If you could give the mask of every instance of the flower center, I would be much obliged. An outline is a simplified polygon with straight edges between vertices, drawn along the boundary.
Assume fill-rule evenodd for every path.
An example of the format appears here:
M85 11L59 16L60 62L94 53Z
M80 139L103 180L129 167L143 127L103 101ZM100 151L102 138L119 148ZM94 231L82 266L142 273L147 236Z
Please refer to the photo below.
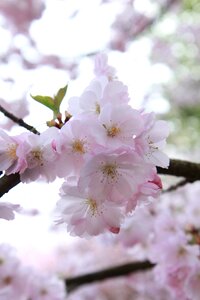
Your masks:
M85 152L84 146L84 142L81 140L75 140L72 145L73 152L77 152L81 154L84 154Z
M15 144L10 144L8 147L7 152L8 156L12 159L14 160L17 159L16 151L17 147L17 145Z
M10 285L12 282L12 277L8 275L9 276L4 277L3 279L3 283L6 285Z
M43 287L40 291L40 295L43 296L47 295L48 293L48 291L44 288Z
M101 170L104 176L106 176L109 181L109 179L113 180L117 178L119 174L118 175L117 166L115 163L109 163L111 164L106 164L103 166L102 166Z
M31 151L31 153L34 159L41 162L42 160L42 154L40 150L35 150Z
M90 198L86 200L86 204L87 204L92 215L92 216L97 215L98 211L97 210L97 204L95 200Z
M107 136L112 138L118 135L121 131L122 130L118 127L114 125L110 127L107 128L105 125L103 125L107 132Z
M32 168L37 166L38 165L43 166L43 154L41 150L42 149L37 148L35 149L33 149L28 156L29 168Z
M96 114L100 114L100 106L97 102L95 105L95 110Z
M153 141L151 140L149 136L148 136L147 140L150 148L152 152L159 149L158 148L158 147L155 146Z

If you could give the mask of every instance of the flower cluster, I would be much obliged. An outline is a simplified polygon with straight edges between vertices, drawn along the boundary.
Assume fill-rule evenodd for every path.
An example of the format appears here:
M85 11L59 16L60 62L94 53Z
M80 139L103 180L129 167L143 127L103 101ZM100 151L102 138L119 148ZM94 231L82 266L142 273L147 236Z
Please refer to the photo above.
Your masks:
M67 243L64 251L62 245L57 251L57 266L59 273L74 276L78 274L87 273L130 262L148 260L156 265L146 272L133 273L126 276L116 278L81 287L68 296L70 300L83 299L87 299L95 295L95 299L106 299L157 300L175 300L179 299L188 300L199 300L200 290L200 265L199 256L200 234L200 220L199 199L200 183L196 182L185 186L171 193L173 194L166 193L161 196L161 201L152 202L152 204L137 208L134 216L127 217L121 228L120 233L116 235L105 234L97 237L91 240L80 239L73 244L71 249ZM106 252L106 256L101 254Z
M38 300L42 299L45 300L62 300L66 299L65 287L63 282L55 277L45 273L40 273L40 272L25 266L21 263L14 250L12 247L6 244L1 244L0 247L0 299L9 299L7 300L16 299L23 300L27 299Z
M98 55L95 61L95 77L80 96L69 99L69 113L73 115L61 128L51 127L39 135L28 133L17 136L11 137L1 130L0 135L0 170L4 170L8 174L19 172L22 182L30 182L42 178L49 182L53 181L57 177L65 179L60 192L61 197L57 205L60 215L58 223L66 222L69 230L72 234L83 236L97 235L105 231L109 231L115 233L119 232L121 223L126 215L132 212L138 203L145 202L150 197L157 197L162 186L161 181L156 172L156 166L167 167L169 163L169 159L162 151L169 130L167 124L163 121L157 121L154 114L134 109L129 104L129 98L127 87L115 77L115 70L107 64L107 57L103 55Z

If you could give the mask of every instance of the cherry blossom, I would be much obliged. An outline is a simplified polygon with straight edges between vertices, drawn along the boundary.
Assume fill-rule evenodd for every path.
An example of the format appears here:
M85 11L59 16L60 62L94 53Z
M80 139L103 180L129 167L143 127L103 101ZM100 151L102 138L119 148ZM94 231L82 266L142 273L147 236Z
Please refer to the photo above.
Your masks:
M8 203L4 202L0 202L0 218L2 218L8 220L12 220L16 217L15 216L14 212L18 212L20 209L20 205L16 204Z
M94 77L85 89L69 99L66 114L70 113L69 118L59 124L61 128L50 128L38 135L29 132L14 136L0 129L0 174L7 175L19 173L21 182L25 183L40 180L50 183L58 177L63 180L57 205L57 224L63 223L71 235L81 237L71 249L68 245L57 254L58 265L49 268L58 268L60 272L39 272L24 265L17 257L12 248L7 245L0 245L0 299L37 300L66 300L65 284L55 273L67 278L88 272L131 261L148 260L156 265L149 271L108 280L78 289L69 296L70 300L108 299L119 300L123 299L146 300L199 300L200 288L200 258L199 254L200 236L199 183L188 184L189 188L186 187L171 193L162 195L162 179L158 176L156 167L167 168L169 164L169 157L163 152L170 129L166 121L157 119L154 113L147 113L144 109L136 110L129 96L127 86L117 78L115 68L109 65L106 54L98 54L94 60ZM35 61L46 64L50 63L59 68L65 64L72 71L71 75L76 76L77 62L62 63L65 59L50 55L44 58L36 51L40 43L33 37L27 37L28 30L34 32L31 22L40 17L48 1L29 0L9 1L1 0L1 22L6 32L9 27L15 36L9 47L9 57L2 55L2 62L9 65L13 63L15 57L19 58L18 63L31 69L36 65ZM129 54L137 48L137 41L132 45L131 40L151 27L161 16L164 26L166 21L163 15L174 3L178 13L181 1L171 0L147 1L152 8L150 14L137 11L141 1L127 0L120 4L121 11L113 25L113 38L109 44L112 49L126 51L130 43ZM177 102L176 109L190 114L190 106L198 103L198 65L195 65L192 80L186 67L181 64L181 71L176 77L179 87L172 83L166 94ZM182 62L184 58L191 67L194 59L199 59L199 47L196 43L186 50L180 38L172 48L165 42L168 64L177 68L177 58ZM199 25L192 27L192 11L196 12L196 3L192 3L184 12L184 19L189 21L190 28L178 26L178 22L170 21L167 31L175 27L180 36L186 33L185 45L198 40ZM0 202L0 219L13 220L16 213L27 213L34 214L35 210L26 211L19 205L6 202ZM27 103L24 99L8 105L6 101L0 100L2 106L23 119L27 114ZM150 49L157 50L145 37L142 41ZM6 73L3 68L2 78L14 83ZM1 128L10 129L13 123L9 121ZM164 30L155 26L155 36ZM80 13L78 8L69 18L73 18ZM23 43L29 51L23 55ZM98 2L110 4L114 1L103 0ZM48 8L43 15L48 21ZM196 123L196 119L191 117L192 125ZM188 6L185 2L183 7Z
M58 202L57 209L60 213L58 218L62 223L66 223L68 229L72 234L82 236L97 235L106 231L118 233L122 222L127 215L134 212L137 207L149 203L159 196L162 185L161 181L157 174L156 166L168 167L169 159L162 151L169 132L166 122L155 119L154 113L146 113L142 110L136 110L128 104L130 100L127 87L120 81L116 79L114 69L108 65L107 57L103 54L97 57L95 61L95 77L85 89L81 96L69 99L69 113L74 113L65 123L61 122L59 129L47 123L51 127L37 135L30 132L18 136L10 137L3 131L0 132L1 143L0 162L1 170L6 172L6 174L19 173L21 181L26 183L37 180L52 182L58 177L63 178L65 182L63 186L64 193ZM72 176L76 176L76 183L68 188Z
M145 160L154 164L157 166L160 166L165 168L168 167L169 163L169 159L166 154L161 151L164 147L166 143L166 139L169 134L169 127L167 123L167 122L160 120L155 120L155 116L152 112L151 114L144 114L145 125L145 129L142 134L138 137L136 137L135 141L137 149L137 151L143 155Z
M18 297L19 300L21 297L26 286L25 273L23 268L21 267L20 262L15 253L14 249L10 246L6 244L1 244L0 247L0 290L2 294L7 298L4 299L10 299L8 300L14 299L11 297Z
M110 80L111 80L115 77L116 71L113 67L108 65L108 59L107 55L103 53L100 53L96 55L94 61L94 73L97 77L101 76L105 76Z
M30 299L37 300L42 299L62 300L66 299L66 290L63 281L55 277L55 276L44 273L39 273L39 272L24 265L17 256L15 249L10 246L6 244L0 244L0 299L9 299L7 300L17 299L21 300Z
M1 130L0 131L0 170L5 171L9 176L9 174L19 172L20 169L24 167L24 158L20 159L19 155L18 154L18 147L20 143L21 145L21 140L23 136L23 134L20 136L10 137L5 131Z
M53 166L57 156L52 144L55 137L58 133L58 129L54 128L49 128L44 132L40 135L30 134L28 136L25 140L22 146L18 152L20 152L19 154L25 158L26 167L20 171L21 177L22 182L27 182L35 180L40 177L44 178L48 181L53 181L56 177L56 172Z
M160 195L162 187L162 183L160 177L157 175L155 170L153 171L152 172L152 179L138 186L138 192L133 195L129 199L127 203L126 210L128 212L132 212L136 207L137 206L143 206L146 204L150 204L153 200L154 198L158 198L159 194Z
M61 190L61 199L56 203L60 212L61 209L62 217L58 222L66 222L69 232L75 235L84 236L98 235L106 230L106 229L114 233L118 233L119 231L122 215L122 209L118 206L111 202L105 199L102 199L102 194L98 195L95 190L86 189L80 192L77 186L71 186L66 183L64 183Z
M138 111L133 109L127 105L123 105L115 106L110 104L106 104L102 109L98 119L98 122L94 123L94 130L95 130L98 142L103 145L110 149L114 148L118 148L125 145L128 145L134 148L134 137L138 136L143 130L143 121L141 116Z
M57 175L60 177L64 177L70 174L73 175L78 175L86 159L94 150L96 142L90 132L91 130L89 124L83 120L77 119L73 119L68 123L67 123L61 128L60 133L54 140L54 146L56 151L59 155L59 159L56 163L57 171Z
M84 91L80 97L73 97L69 99L69 112L75 115L82 113L89 113L98 116L102 109L104 105L109 104L109 103L114 105L127 104L129 101L128 91L127 87L121 81L115 80L110 82L104 77L98 77L91 81L91 82L87 88Z
M131 197L133 193L137 191L137 186L141 183L147 181L150 177L152 169L152 166L144 163L140 158L140 157L130 151L125 151L123 148L119 150L110 151L107 153L102 153L98 154L89 160L85 165L81 171L80 175L79 184L80 188L89 188L94 189L100 193L108 199L115 202L122 201Z
M43 273L41 274L40 275L38 271L31 270L30 269L31 273L29 280L26 296L28 299L37 300L62 300L66 299L66 293L65 289L64 282L63 282L54 276L47 274Z
M189 298L190 299L194 300L198 300L200 291L200 267L199 260L195 265L195 266L190 273L188 280L186 283L185 289L187 294Z

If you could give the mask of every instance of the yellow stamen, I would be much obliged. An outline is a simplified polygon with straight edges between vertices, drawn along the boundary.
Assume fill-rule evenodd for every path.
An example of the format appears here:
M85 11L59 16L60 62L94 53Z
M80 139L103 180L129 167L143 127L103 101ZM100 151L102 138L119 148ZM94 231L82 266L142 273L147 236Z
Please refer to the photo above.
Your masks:
M103 166L102 166L101 170L104 176L105 175L108 179L112 179L112 180L116 178L118 175L117 167L116 164L112 163L114 164L106 164Z
M17 145L15 144L10 144L8 147L7 152L8 156L12 159L14 160L17 159L16 151L17 147Z
M86 200L87 205L88 205L90 210L92 214L92 216L97 215L98 211L97 210L97 205L96 201L90 198Z
M120 132L121 131L120 128L116 127L117 126L113 126L107 129L107 136L112 137L113 137L117 136Z
M39 161L42 161L42 154L40 150L32 150L31 153L34 158Z
M97 103L96 102L95 108L95 112L98 114L100 114L100 105Z
M153 151L154 150L158 150L158 147L155 146L153 141L151 140L149 136L148 137L147 139L151 150Z
M84 142L80 140L75 140L72 145L73 152L77 152L81 154L84 154L85 152L84 146Z
M36 148L32 150L31 153L31 154L29 158L31 163L35 163L35 162L41 166L43 166L43 154L40 148Z

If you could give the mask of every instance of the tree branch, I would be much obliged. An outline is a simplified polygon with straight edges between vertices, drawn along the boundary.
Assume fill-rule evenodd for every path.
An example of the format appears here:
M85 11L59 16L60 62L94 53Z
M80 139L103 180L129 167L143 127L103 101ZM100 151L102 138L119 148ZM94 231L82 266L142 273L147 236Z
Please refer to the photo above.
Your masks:
M0 197L1 197L6 193L8 192L14 187L18 184L20 183L20 176L17 172L16 174L6 175L4 175L4 176L0 178Z
M7 117L20 126L21 126L30 131L36 134L40 134L34 127L30 125L23 121L23 119L17 117L11 113L9 112L4 108L0 105L0 112L1 112Z
M98 271L91 273L86 274L72 278L69 278L65 280L68 292L71 292L82 285L92 283L96 281L99 281L104 280L110 278L118 277L141 271L149 270L155 266L154 264L153 264L149 261L144 261L140 262L135 262L122 265Z
M160 168L162 167L157 167L157 170L159 174L170 175L178 177L183 177L189 181L189 182L193 182L199 180L200 180L200 163L198 163L182 160L174 159L170 159L170 164L168 168L169 169Z
M190 182L192 182L187 180L189 179L184 179L180 181L176 184L174 185L172 185L168 188L162 191L162 193L167 193L172 192L185 185Z

